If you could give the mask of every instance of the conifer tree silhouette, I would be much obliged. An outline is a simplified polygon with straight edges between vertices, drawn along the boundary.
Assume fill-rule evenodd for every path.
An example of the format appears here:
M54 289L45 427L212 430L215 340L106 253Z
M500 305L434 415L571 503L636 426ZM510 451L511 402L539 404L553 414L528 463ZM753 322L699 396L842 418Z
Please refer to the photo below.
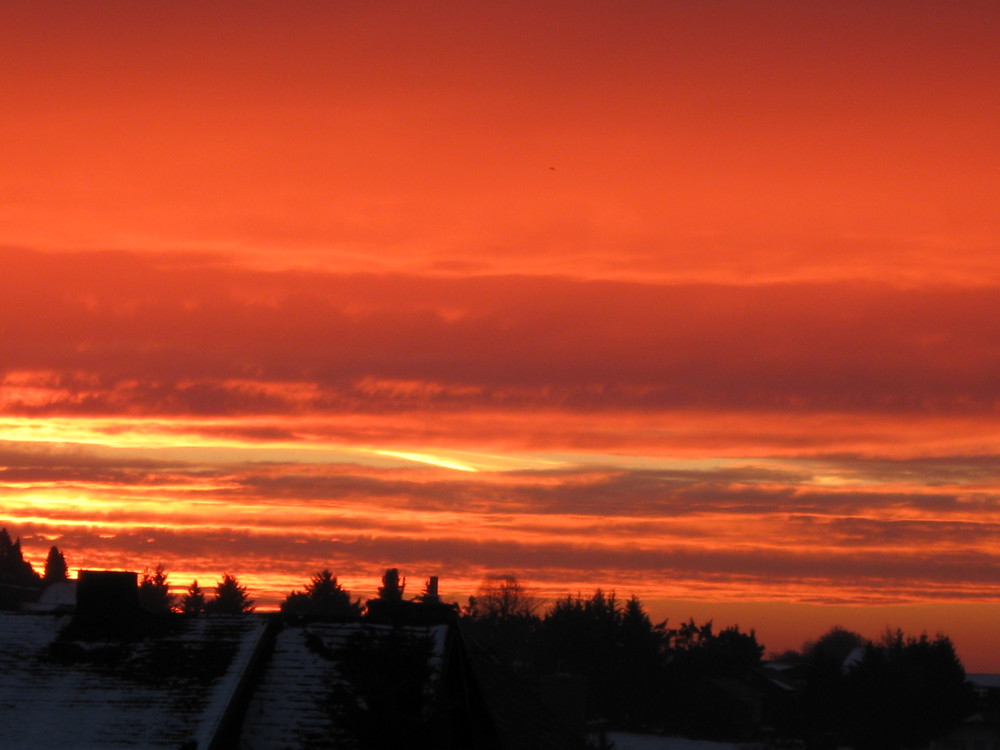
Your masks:
M43 580L47 585L68 580L68 569L65 559L63 555L56 546L52 546L49 551L45 564Z
M2 528L0 532L0 582L16 586L36 587L40 585L41 579L29 563L24 559L20 543L20 539L12 540L6 528Z
M138 588L138 595L140 607L145 611L156 614L168 613L172 610L174 599L173 595L169 593L169 586L167 580L168 575L165 571L162 564L158 564L153 571L143 570Z
M207 612L218 614L242 614L254 611L254 600L249 598L246 587L240 584L237 578L230 574L224 574L217 586L214 598L206 603L205 608Z
M398 568L387 569L382 579L382 585L378 590L378 598L387 601L402 601L405 588L405 577L400 579Z
M180 610L186 614L196 614L204 612L206 609L205 595L195 578L187 589L181 600Z
M352 602L349 591L341 585L331 571L325 569L313 575L304 592L292 591L281 604L281 611L286 615L334 618L345 618L360 616L360 602Z

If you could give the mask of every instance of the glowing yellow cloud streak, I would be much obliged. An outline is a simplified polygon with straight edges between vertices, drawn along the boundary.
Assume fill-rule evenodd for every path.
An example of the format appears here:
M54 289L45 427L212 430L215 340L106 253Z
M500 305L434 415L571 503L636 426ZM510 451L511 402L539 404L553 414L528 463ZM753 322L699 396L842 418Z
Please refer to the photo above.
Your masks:
M248 459L248 453L259 455L267 453L274 459L315 462L326 460L341 462L376 456L426 464L456 471L475 472L558 466L563 462L537 458L457 451L471 460L404 450L396 450L362 447L327 438L316 430L323 425L322 420L281 417L279 422L294 433L294 438L275 440L250 439L232 435L212 434L212 430L273 428L276 420L267 418L148 419L140 418L51 418L39 420L16 417L0 417L0 440L38 445L74 445L116 450L161 451L181 459L191 459L190 451L198 451L197 457L236 461Z
M425 454L409 452L374 449L369 452L377 455L403 459L464 472L477 472L480 470L470 465L448 459Z

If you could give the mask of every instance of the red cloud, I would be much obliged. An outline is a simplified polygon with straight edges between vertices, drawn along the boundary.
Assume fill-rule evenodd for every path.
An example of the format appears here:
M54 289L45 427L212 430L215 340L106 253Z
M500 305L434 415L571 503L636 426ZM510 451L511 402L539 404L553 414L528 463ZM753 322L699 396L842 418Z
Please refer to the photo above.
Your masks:
M19 252L0 284L7 413L145 414L360 413L395 411L553 410L574 413L615 410L865 411L966 413L994 408L1000 397L994 374L1000 366L1000 320L992 313L1000 303L999 288L907 288L856 282L751 285L665 285L522 277L440 278L258 272L212 264L186 268L164 258L116 254L51 256Z

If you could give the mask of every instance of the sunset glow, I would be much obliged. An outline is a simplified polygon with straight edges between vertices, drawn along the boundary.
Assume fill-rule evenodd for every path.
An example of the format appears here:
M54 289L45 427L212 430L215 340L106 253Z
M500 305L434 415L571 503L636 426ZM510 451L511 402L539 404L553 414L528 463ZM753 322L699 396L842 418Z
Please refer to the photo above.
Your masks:
M425 576L440 575L444 598L463 601L486 573L515 573L543 598L601 587L644 597L656 619L696 616L754 628L770 650L796 647L837 623L876 635L885 626L948 631L970 671L1000 670L1000 210L999 6L995 2L734 3L717 0L574 4L539 2L144 4L103 1L92 3L9 2L0 7L0 161L0 518L38 570L55 543L73 568L141 569L163 563L176 587L236 573L265 608L327 566L358 596L371 596L385 567L399 567L416 594Z

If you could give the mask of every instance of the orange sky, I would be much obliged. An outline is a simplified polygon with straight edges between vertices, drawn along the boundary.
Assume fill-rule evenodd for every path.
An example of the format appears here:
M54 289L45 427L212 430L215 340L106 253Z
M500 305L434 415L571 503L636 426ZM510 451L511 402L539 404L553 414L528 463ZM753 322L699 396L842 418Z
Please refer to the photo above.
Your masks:
M950 632L970 669L1000 671L1000 649L991 636L1000 622L1000 211L999 7L990 2L469 2L465 3L3 3L0 13L0 518L37 563L56 542L74 567L167 567L176 585L236 572L268 605L327 565L359 593L373 592L382 569L395 564L416 583L435 573L459 600L488 572L516 572L544 597L602 586L642 595L658 618L710 617L756 628L769 649L793 647L838 623L875 635L886 625Z

